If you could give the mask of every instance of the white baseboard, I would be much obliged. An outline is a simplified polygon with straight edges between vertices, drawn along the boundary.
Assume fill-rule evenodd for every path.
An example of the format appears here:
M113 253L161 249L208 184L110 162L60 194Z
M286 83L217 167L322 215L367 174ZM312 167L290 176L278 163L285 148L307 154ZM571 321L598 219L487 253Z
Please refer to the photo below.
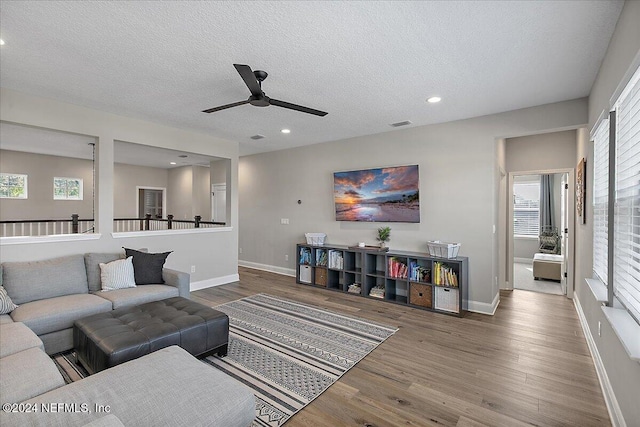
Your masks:
M468 301L468 311L479 313L481 314L494 315L500 301L500 296L498 291L491 304L487 303L474 301Z
M290 269L247 261L239 260L237 265L241 266L284 275L294 277L296 273L294 269ZM468 311L477 312L477 313L493 315L494 314L499 302L499 293L491 304L472 301L468 301Z
M610 418L613 427L627 427L626 423L606 371L585 316L576 293L573 299L576 310L594 363Z
M190 291L195 291L207 288L221 285L234 282L239 281L239 274L232 274L226 276L218 277L200 281L190 283Z
M533 263L533 259L531 258L526 258L514 257L514 262L518 263L522 263L532 265Z
M238 260L238 265L241 266L254 269L271 272L288 276L295 277L296 273L296 269L292 269L274 266L263 264L247 261L242 260Z

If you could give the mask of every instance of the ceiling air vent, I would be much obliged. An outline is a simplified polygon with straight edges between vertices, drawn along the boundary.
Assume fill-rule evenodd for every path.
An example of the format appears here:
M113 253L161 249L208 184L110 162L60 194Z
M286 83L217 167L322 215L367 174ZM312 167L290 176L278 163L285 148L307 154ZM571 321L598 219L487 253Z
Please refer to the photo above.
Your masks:
M260 134L258 134L251 136L250 139L255 140L257 140L265 138L265 136Z
M395 123L390 124L390 126L394 127L398 127L405 126L411 124L412 124L412 122L408 120L404 121L403 121Z

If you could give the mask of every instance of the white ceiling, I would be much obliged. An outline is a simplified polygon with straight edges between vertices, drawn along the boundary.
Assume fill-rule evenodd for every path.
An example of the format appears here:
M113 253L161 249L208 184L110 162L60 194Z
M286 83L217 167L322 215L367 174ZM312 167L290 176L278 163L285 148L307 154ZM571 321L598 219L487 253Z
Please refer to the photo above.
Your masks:
M7 43L0 48L0 86L122 115L135 117L238 141L243 155L390 131L389 124L409 119L416 126L444 122L588 96L620 13L624 1L405 1L205 2L168 1L160 2L108 1L0 1L0 37ZM245 105L208 115L200 110L245 99L250 94L232 64L241 63L270 73L262 88L271 97L329 112L327 116L319 117L276 107L261 108ZM431 95L440 95L444 101L434 105L424 102ZM249 136L262 133L267 138L253 142ZM288 136L279 132L284 127L292 129Z

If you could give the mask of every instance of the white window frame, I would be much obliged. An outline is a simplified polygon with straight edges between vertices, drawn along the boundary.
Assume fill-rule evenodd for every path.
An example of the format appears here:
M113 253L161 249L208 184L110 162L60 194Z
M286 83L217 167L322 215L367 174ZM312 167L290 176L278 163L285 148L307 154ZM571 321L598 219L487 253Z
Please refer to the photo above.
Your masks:
M23 189L23 193L19 196L15 197L10 196L6 196L0 195L0 198L7 199L28 199L28 175L24 174L8 173L0 173L0 176L4 177L6 176L17 177L21 177L24 181Z
M540 232L540 212L539 197L538 200L538 207L522 207L518 208L515 203L516 191L516 186L537 186L537 190L539 195L540 184L540 180L536 181L514 181L513 186L514 197L513 204L514 237L518 237L535 238L539 238ZM516 216L517 212L537 212L536 230L527 229L524 233L520 232L519 234L516 224Z
M63 177L53 177L53 200L83 201L83 178ZM70 197L68 193L68 186L66 189L66 194L63 196L56 196L56 180L75 181L79 181L79 197Z

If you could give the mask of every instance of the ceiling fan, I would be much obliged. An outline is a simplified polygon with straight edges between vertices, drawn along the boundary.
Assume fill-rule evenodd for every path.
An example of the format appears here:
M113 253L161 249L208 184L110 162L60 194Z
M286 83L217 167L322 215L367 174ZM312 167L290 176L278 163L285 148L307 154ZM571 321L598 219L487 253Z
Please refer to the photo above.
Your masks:
M267 78L268 74L264 71L260 70L252 71L248 65L234 64L234 66L251 92L251 96L246 100L203 110L204 113L210 113L249 103L254 106L265 107L271 105L277 106L302 112L319 116L324 116L329 113L318 110L271 98L265 95L261 88L261 83Z

